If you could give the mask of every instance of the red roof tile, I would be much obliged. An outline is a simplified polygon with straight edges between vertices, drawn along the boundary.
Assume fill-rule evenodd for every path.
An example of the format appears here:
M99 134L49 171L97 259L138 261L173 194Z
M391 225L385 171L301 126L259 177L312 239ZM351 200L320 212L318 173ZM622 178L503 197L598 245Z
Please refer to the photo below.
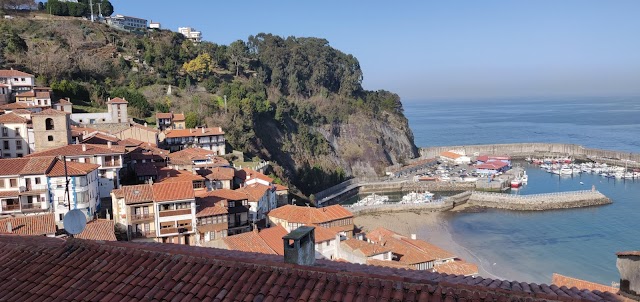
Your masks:
M125 99L117 97L111 99L106 102L108 104L128 104L128 103Z
M277 254L259 235L257 231L253 231L222 238L223 241L227 248L231 250L265 254L271 254L275 255Z
M201 164L208 166L228 166L229 162L223 158L216 156L216 153L212 151L199 148L187 148L182 150L175 152L169 154L170 163L180 165L191 165L196 160L206 160L210 159L213 163Z
M462 155L453 152L447 151L440 153L440 157L441 156L452 159L456 159L462 156Z
M221 189L217 189L217 190L206 192L206 196L217 197L231 201L238 201L247 199L249 197L244 193L237 191L239 190Z
M71 105L73 104L69 101L65 99L60 99L57 104L64 105Z
M53 109L46 109L36 113L33 113L34 116L49 116L62 115L66 115L70 114L70 113Z
M248 168L244 168L235 172L235 177L239 179L244 183L248 180L256 178L264 181L268 183L272 183L273 179L257 171Z
M14 96L19 97L35 97L36 93L33 91L24 91L26 92L18 93Z
M93 171L99 169L100 165L88 163L73 162L67 161L66 164L66 172L68 176L79 176L86 175ZM52 177L59 177L65 175L65 162L58 160L56 160L55 164L47 174L47 176Z
M3 167L0 170L0 175L8 176L9 175L31 175L46 174L50 170L54 163L54 161L58 161L55 157L49 156L48 157L34 158L14 158L0 159L0 167Z
M160 113L156 113L156 118L159 119L171 119L172 117L172 113L166 113L158 112Z
M253 202L258 202L265 194L267 192L272 189L272 187L258 183L253 183L255 184L248 185L237 190L237 191L242 192L246 194L248 198L248 201Z
M478 169L497 170L502 168L508 165L507 163L500 161L490 161L492 162L487 162L483 164L478 165L474 168Z
M197 174L190 172L182 170L177 170L169 168L164 167L164 168L159 169L157 173L158 177L158 183L177 182L192 181L190 182L197 181L205 181L204 177Z
M619 289L613 287L600 284L584 280L569 277L554 273L552 277L552 283L560 287L564 286L568 288L572 288L574 287L580 289L586 289L592 291L596 291L606 292L617 293Z
M125 154L125 146L112 145L110 149L107 145L94 144L73 144L69 145L60 147L27 155L27 157L54 156L62 155L63 156L69 156L76 157L96 155L100 155ZM83 145L87 148L83 152Z
M176 121L185 121L185 116L182 112L181 114L174 114L173 116L173 120Z
M321 208L304 207L292 205L285 205L285 206L277 208L269 212L268 216L282 219L286 221L305 224L318 224L341 219L353 218L353 214L343 207L339 205L334 205Z
M288 233L281 225L276 226L260 230L258 233L259 237L278 255L284 255L284 243L282 238Z
M75 238L82 239L94 240L111 241L116 241L114 225L114 221L102 219L94 220L88 222L84 230L79 234L75 235Z
M80 239L34 238L0 234L0 297L10 301L69 301L82 299L89 300L156 300L160 301L183 300L212 301L216 300L253 301L353 301L368 300L391 301L574 301L618 301L620 297L611 293L552 286L433 273L318 260L315 266L284 265L282 256L257 254L172 244L121 242L94 242Z
M399 262L406 264L418 264L437 260L454 258L454 255L436 246L421 240L414 240L381 227L366 234L368 240L377 243L382 244L386 247L391 248L392 252L399 256Z
M224 215L228 214L226 202L222 199L215 197L205 197L203 198L196 198L197 210L196 217L204 217L211 216Z
M141 185L124 186L121 188L112 190L112 194L113 194L118 198L124 198L127 205L141 203L147 203L153 201L153 190L151 184L145 184Z
M0 123L6 124L9 123L27 123L28 121L27 119L16 114L14 113L16 112L10 112L12 113L8 113L1 115L0 116Z
M156 202L167 201L172 201L194 199L195 197L192 182L186 181L179 182L159 183L153 184L153 197Z
M18 217L12 217L4 219L0 219L0 233L8 233L8 224L10 223L12 229L11 233L13 234L34 236L47 235L54 235L56 232L56 228L54 214L50 212L50 214L24 216Z
M315 241L316 243L320 243L326 241L333 240L335 239L337 234L338 234L338 231L320 226L315 226Z
M233 180L234 176L235 170L234 168L224 167L214 167L216 168L212 168L204 170L203 173L206 173L205 178L209 179L210 180Z
M28 74L28 73L17 70L12 69L6 70L8 69L1 69L0 72L0 77L6 78L15 77L35 77L31 74Z
M215 127L211 128L207 128L187 129L174 129L166 131L166 138L189 137L209 136L216 135L223 135L224 133L221 127Z
M354 252L358 253L365 257L370 257L381 254L390 252L392 250L388 247L377 244L367 242L362 240L352 239L348 239L340 242L341 246L345 247L349 249Z

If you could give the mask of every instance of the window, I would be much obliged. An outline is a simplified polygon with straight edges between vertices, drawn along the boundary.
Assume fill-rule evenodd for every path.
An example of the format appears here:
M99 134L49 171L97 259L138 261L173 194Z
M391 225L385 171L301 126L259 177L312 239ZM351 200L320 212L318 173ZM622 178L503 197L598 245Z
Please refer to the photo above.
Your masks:
M172 204L164 204L160 205L160 211L167 211L172 210L174 209L174 205Z
M8 136L8 128L3 127L2 130L2 136L4 137Z
M53 136L51 135L50 134L47 138L48 141L53 141Z
M35 179L34 177L35 183L36 184L41 184L41 178L40 177L36 177Z
M176 203L176 209L186 209L191 208L191 203L187 202L182 202L184 203Z
M23 155L22 153L18 153L17 152L16 157L20 158L24 156Z
M230 208L235 207L235 202L234 201L230 201L228 204L228 205Z
M18 150L22 150L22 142L21 140L17 140L16 143L16 149Z
M248 201L247 200L243 200L242 203L243 206L247 206L248 205Z
M0 179L0 188L4 188L5 186L5 180L4 179Z
M15 136L17 137L21 136L20 130L21 129L17 127L16 129L15 127Z
M13 178L11 179L10 180L10 187L14 188L18 186L18 179Z
M160 226L162 229L171 228L175 227L175 226L174 222L162 222L161 221Z
M6 151L6 149L10 149L9 145L9 141L3 141L3 147Z
M55 130L54 127L54 123L52 118L47 118L45 121L45 126L46 130Z
M21 78L21 81L24 82L27 80L25 78Z

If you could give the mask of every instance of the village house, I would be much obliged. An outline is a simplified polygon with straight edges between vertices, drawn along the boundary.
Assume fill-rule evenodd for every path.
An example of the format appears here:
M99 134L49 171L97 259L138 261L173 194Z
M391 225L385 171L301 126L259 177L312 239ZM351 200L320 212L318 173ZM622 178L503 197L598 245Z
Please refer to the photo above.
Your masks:
M227 222L228 220L227 233L228 236L247 232L251 230L251 227L249 219L249 209L248 196L245 194L236 190L222 189L208 192L195 192L199 198L209 199L214 201L217 203L222 201L227 210Z
M55 213L55 222L62 227L62 221L65 214L71 209L82 209L87 218L91 218L100 209L100 202L98 198L98 165L72 162L65 163L54 156L41 157L6 159L0 159L0 188L0 215L22 215L49 212ZM66 190L67 178L69 180L68 195Z
M510 168L508 164L502 161L492 161L481 164L475 166L476 172L477 173L484 176L489 176L505 172Z
M195 197L191 182L171 182L169 183L161 183L127 186L111 191L113 212L117 228L126 232L130 240L141 240L190 245L195 245L199 243L199 237L196 232L196 206Z
M391 248L361 240L350 238L339 242L340 243L336 253L336 257L351 263L366 264L376 263L375 261L391 261Z
M2 158L8 158L23 157L31 152L28 131L29 131L28 126L29 120L12 112L6 114L0 115L0 149Z
M209 243L207 246L237 251L276 255L284 256L284 247L282 239L288 232L280 226L264 229L259 231L255 228L253 231L237 235L226 237L218 241Z
M54 237L57 230L53 213L47 213L45 214L40 214L23 216L0 218L0 234L10 234L24 236L39 236Z
M178 27L178 32L185 36L187 39L195 43L200 43L202 39L202 33L193 28L189 27Z
M177 114L171 113L156 113L156 122L157 128L161 131L172 129L186 129L185 118L184 113Z
M446 151L441 153L440 154L440 159L445 162L451 163L456 165L465 164L470 164L471 160L471 158L463 154L461 154L451 151Z
M205 178L199 175L189 171L180 170L176 170L166 167L157 169L157 183L183 182L187 181L192 183L193 190L200 191L206 191Z
M173 129L167 130L164 134L164 140L160 143L173 151L177 151L194 147L212 151L217 155L225 155L225 143L224 132L221 127L214 127L210 128L200 127L202 128L180 129Z
M188 148L168 154L168 160L167 166L177 170L198 171L196 170L217 167L227 167L230 165L228 161L221 157L218 157L216 152L199 148Z
M45 108L50 108L52 104L51 103L51 92L50 88L44 87L34 87L33 90L19 93L18 92L15 96L16 103L20 103L29 106L39 106Z
M289 232L294 230L303 225L320 226L329 229L335 234L339 234L343 237L350 238L353 236L354 227L353 220L353 214L342 206L338 205L334 205L318 208L290 205L286 205L272 210L267 214L270 226L281 225Z
M146 30L147 26L147 20L145 19L117 14L113 16L105 17L106 24L110 26L118 28L133 31L138 30Z
M250 207L249 214L249 220L253 223L255 227L263 228L268 226L268 221L266 215L270 210L276 209L277 205L275 190L275 186L271 186L258 183L255 183L244 186L236 191L244 193L248 196L248 202Z
M78 124L83 124L90 125L94 124L117 123L127 123L129 122L127 110L128 103L125 99L117 97L112 99L110 97L106 103L107 107L107 112L91 113L73 113L69 112L71 120Z
M206 179L206 186L208 190L227 189L233 189L233 181L236 170L234 168L226 167L214 167L216 168L202 169L198 170L198 174L203 175Z
M99 166L98 172L99 176L99 194L100 198L108 198L111 191L120 185L120 171L123 166L123 156L125 152L125 147L108 143L107 145L91 144L80 144L68 145L28 155L30 157L53 156L64 156L67 161L96 164Z
M2 91L5 98L0 98L0 104L6 104L10 102L12 93L18 94L24 92L32 91L34 87L34 75L23 72L17 70L12 69L8 70L0 70L0 85L3 89Z
M59 99L57 103L55 104L53 104L53 109L69 113L72 113L72 103L71 103L69 98L65 99Z
M254 170L247 168L243 168L235 171L234 178L234 183L235 187L244 187L250 185L257 184L261 184L267 186L272 186L275 192L276 204L277 207L282 206L288 204L288 188L282 185L274 183L272 178L264 174Z
M160 132L156 129L147 126L147 124L142 125L134 122L130 122L129 127L117 132L112 134L122 140L132 139L156 146L159 144L159 136Z
M196 211L197 229L198 235L200 236L199 240L201 244L211 241L227 237L228 233L228 204L226 200L221 199L214 197L205 197L201 198L196 198L197 212Z

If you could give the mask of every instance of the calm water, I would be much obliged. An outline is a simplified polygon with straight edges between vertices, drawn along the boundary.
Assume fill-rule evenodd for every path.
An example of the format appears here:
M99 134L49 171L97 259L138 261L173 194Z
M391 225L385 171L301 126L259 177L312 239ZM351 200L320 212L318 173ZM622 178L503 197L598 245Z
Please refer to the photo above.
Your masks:
M615 264L617 251L640 250L640 181L611 180L595 175L585 174L573 177L561 177L549 174L534 167L527 167L530 183L517 194L530 194L588 189L593 185L615 202L611 205L598 207L540 212L520 212L493 210L480 213L461 213L449 215L448 227L455 241L476 254L488 268L502 278L549 284L553 272L606 284L620 279ZM604 99L551 101L512 101L406 102L404 107L418 146L458 145L525 142L559 142L580 144L588 147L640 152L640 99L615 99Z

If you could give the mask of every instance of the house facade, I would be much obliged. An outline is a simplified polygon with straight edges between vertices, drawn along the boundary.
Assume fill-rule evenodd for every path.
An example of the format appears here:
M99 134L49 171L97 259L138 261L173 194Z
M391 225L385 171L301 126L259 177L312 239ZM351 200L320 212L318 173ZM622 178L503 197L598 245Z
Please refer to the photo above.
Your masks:
M281 225L290 232L304 225L320 226L331 230L337 234L350 239L353 235L354 226L353 221L353 214L342 206L338 205L334 205L321 208L316 208L290 205L286 205L270 211L268 215L269 225Z
M248 198L248 203L250 207L249 212L249 220L255 225L259 226L260 228L268 226L267 214L272 210L277 208L277 203L275 191L275 187L258 183L253 183L241 188L238 191L246 194Z
M127 110L128 104L128 100L121 98L117 97L112 99L110 97L106 103L107 107L107 112L93 113L72 113L69 117L76 123L89 125L94 124L117 123L129 123Z
M159 130L162 131L170 129L186 129L185 117L184 113L177 114L171 113L156 113L156 124Z
M178 32L185 36L188 40L190 40L195 43L200 43L202 40L202 33L193 28L189 27L178 27Z
M12 69L8 70L0 70L0 85L4 85L4 87L8 89L10 93L19 93L23 92L32 91L34 87L35 83L34 79L34 75L23 72L17 70Z
M2 158L8 158L23 157L31 152L28 132L29 130L27 125L29 121L27 119L12 112L6 114L0 115L0 154Z
M145 30L147 27L147 20L145 19L117 14L115 16L107 17L105 19L107 24L111 26L128 30Z
M173 152L193 147L200 148L215 152L216 155L225 155L225 141L224 132L221 127L206 128L202 127L203 128L187 129L175 129L167 130L164 136L164 140L162 143Z
M204 192L199 195L202 198L210 198L218 202L222 202L225 204L227 212L227 219L228 223L227 228L227 236L243 233L247 232L251 230L251 226L249 218L249 204L247 195L236 190L222 189L212 191Z
M127 186L112 191L111 195L115 221L119 229L126 231L130 240L138 240L191 245L199 244L199 237L196 231L196 205L194 192L190 182L176 182L163 184L150 184Z

